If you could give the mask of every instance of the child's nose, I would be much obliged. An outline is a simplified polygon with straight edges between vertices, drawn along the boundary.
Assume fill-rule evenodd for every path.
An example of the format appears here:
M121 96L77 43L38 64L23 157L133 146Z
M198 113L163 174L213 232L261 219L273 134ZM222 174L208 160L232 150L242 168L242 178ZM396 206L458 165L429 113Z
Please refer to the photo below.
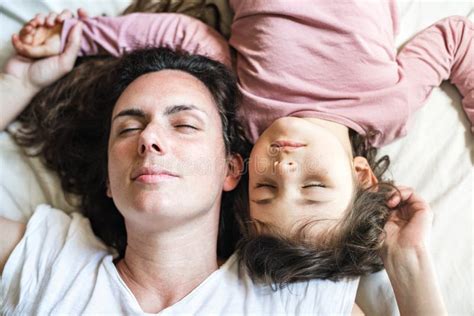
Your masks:
M298 165L296 161L289 159L285 159L283 160L275 161L274 165L274 169L276 174L282 176L290 176L295 173L298 167Z

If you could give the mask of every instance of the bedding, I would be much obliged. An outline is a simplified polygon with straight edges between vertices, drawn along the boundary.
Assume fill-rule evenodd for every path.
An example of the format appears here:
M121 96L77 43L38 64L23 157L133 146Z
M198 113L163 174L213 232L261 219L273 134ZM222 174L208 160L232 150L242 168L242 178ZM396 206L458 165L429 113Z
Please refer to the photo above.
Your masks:
M414 121L407 136L382 149L380 154L389 154L392 160L391 173L397 183L414 187L430 204L435 214L431 249L448 311L451 315L466 315L474 313L474 293L473 289L474 267L473 263L474 251L474 204L474 139L467 119L461 107L459 94L451 84L445 83L435 89L422 109L416 113ZM6 132L0 132L0 215L13 219L26 221L38 204L47 203L68 212L74 211L74 207L62 193L56 176L44 168L38 158L28 157L23 149L16 146ZM57 0L37 1L3 1L0 5L0 66L13 51L10 42L11 33L18 31L22 24L39 12L60 11L65 8L75 10L79 7L85 7L91 15L116 15L128 5L129 1ZM396 45L400 46L418 31L449 15L461 15L474 19L473 1L443 0L430 1L416 0L405 0L398 3L400 22ZM386 273L382 271L361 279L357 300L362 309L370 315L396 315L398 311ZM231 12L224 0L214 0L222 14L223 31L229 30Z

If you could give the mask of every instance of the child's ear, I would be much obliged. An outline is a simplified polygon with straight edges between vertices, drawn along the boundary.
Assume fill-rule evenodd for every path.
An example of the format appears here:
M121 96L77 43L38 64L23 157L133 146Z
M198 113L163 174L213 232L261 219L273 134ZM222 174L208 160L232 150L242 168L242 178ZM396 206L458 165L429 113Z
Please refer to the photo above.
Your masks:
M356 173L359 184L365 189L375 185L378 183L378 180L374 173L367 161L366 158L360 156L356 156L353 160L354 164L354 168Z
M228 163L228 171L224 182L223 189L225 191L232 191L238 184L240 180L242 173L244 169L244 163L242 158L240 154L232 154L230 158L227 163Z

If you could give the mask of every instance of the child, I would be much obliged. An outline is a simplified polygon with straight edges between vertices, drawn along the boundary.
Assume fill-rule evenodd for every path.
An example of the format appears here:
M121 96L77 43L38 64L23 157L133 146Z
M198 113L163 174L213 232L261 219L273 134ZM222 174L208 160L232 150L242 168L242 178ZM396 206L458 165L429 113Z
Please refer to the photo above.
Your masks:
M347 1L341 2L303 1L290 9L285 1L266 3L247 1L230 1L235 13L230 42L236 53L235 68L243 97L240 116L254 144L249 163L248 188L243 188L239 216L243 225L244 237L240 245L241 259L255 278L280 284L317 277L334 279L367 273L382 268L378 255L381 245L380 236L391 207L386 205L386 196L391 189L389 182L383 180L382 175L388 166L388 157L375 160L375 149L404 135L412 113L422 105L433 88L449 77L464 97L463 105L470 120L474 123L474 104L472 70L473 42L472 23L461 17L447 18L418 34L397 56L393 38L397 30L396 5L394 1ZM229 54L226 44L215 32L188 17L169 14L157 16L143 14L121 17L83 20L85 39L82 44L82 54L93 54L103 50L118 56L124 51L147 45L164 45L206 55L230 64ZM18 51L28 54L28 49L23 49L37 24L33 20L31 30L24 29L23 40L13 39ZM60 37L63 43L69 29L77 20L66 20Z

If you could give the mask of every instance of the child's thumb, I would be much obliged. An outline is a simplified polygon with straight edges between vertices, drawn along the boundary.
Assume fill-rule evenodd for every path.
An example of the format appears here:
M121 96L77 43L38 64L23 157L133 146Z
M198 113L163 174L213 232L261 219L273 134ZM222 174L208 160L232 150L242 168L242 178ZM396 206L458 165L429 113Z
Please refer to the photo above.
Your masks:
M79 22L74 26L69 33L66 45L64 51L60 56L62 65L69 71L73 67L81 46L82 30L82 24L83 23Z

